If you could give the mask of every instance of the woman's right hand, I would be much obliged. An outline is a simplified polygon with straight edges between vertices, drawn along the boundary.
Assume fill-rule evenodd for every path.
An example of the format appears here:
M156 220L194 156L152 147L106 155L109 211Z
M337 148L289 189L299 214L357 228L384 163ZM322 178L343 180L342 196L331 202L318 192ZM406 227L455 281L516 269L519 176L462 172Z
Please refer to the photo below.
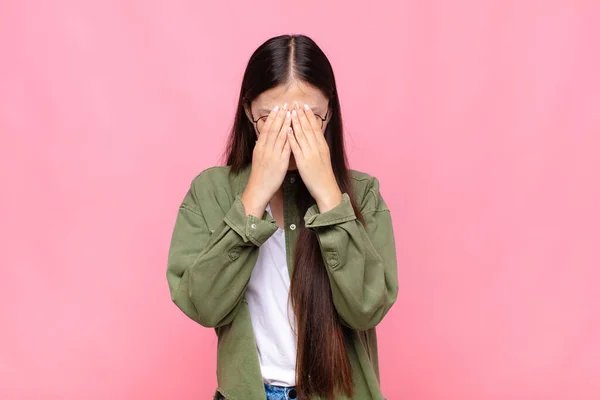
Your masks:
M268 203L283 183L289 164L291 149L287 137L288 130L291 130L291 116L286 103L280 110L278 105L273 109L262 127L254 148L251 171L247 186L241 197L247 215L251 214L261 218Z

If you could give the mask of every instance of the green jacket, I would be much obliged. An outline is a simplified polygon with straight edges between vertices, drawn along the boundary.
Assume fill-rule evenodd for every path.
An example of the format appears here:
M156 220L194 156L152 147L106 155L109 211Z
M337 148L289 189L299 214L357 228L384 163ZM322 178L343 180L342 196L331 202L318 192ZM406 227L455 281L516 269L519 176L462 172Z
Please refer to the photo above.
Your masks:
M229 400L262 400L266 398L248 304L245 297L245 291L258 256L259 248L279 227L267 210L261 218L246 214L240 198L248 182L251 164L229 178L229 166L218 166L207 168L194 178L178 210L170 247L166 274L172 300L187 316L203 326L214 328L218 337L217 356L217 390ZM365 228L356 218L348 194L344 193L340 204L321 215L316 204L311 206L301 220L293 204L300 176L297 170L289 170L284 181L284 214L287 261L291 278L293 267L293 252L300 223L316 232L330 280L334 304L343 324L352 328L352 340L348 350L358 400L385 399L380 388L376 326L396 301L398 290L395 242L390 212L380 192L378 179L364 172L350 170L359 206L367 224Z

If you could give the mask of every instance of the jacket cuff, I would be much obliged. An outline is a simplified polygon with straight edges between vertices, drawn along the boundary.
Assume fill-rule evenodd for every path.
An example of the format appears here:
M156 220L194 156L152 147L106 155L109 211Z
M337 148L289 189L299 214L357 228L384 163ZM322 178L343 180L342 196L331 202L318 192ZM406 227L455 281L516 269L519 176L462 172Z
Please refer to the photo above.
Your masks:
M306 212L304 218L306 228L313 228L333 225L356 219L356 215L352 206L349 195L344 191L340 204L329 210L323 213L319 213L319 210L317 204L310 206Z
M235 198L231 207L225 215L224 220L229 226L241 236L244 242L250 242L259 247L280 228L273 217L265 210L261 219L251 214L246 215L243 203L241 200L241 194L238 194Z

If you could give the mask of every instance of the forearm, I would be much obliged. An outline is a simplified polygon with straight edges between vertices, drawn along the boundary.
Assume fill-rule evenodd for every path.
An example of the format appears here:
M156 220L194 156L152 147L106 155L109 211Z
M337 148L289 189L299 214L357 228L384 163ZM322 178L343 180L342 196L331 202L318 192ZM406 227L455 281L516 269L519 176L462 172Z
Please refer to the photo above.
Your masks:
M199 211L185 207L180 208L172 239L168 262L167 275L173 300L184 313L204 326L215 327L229 323L237 312L258 256L258 248L278 228L275 221L268 213L264 213L262 218L246 214L241 199L237 197L219 225L213 232L209 232Z
M339 205L324 213L318 213L314 207L305 217L306 226L316 232L320 247L330 280L334 305L344 324L358 330L368 329L378 324L396 300L398 291L396 258L394 237L390 213L389 209L374 210L364 214L366 226L357 219L347 194L345 194Z

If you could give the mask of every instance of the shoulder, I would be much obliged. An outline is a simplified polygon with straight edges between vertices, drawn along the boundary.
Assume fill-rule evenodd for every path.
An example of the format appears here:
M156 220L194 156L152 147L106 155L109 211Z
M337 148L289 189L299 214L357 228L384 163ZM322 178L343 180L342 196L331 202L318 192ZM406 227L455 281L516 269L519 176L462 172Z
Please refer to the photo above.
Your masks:
M226 186L230 184L230 175L229 177L230 166L211 166L199 172L193 179L191 185L193 189L200 189L205 190L209 188L214 187Z
M355 182L355 184L368 183L376 179L376 177L368 172L354 169L350 169L348 170L350 173L352 178Z
M348 169L353 182L356 197L362 213L367 213L373 211L379 211L388 209L387 205L380 191L380 183L378 177L368 172L354 169Z
M220 199L223 195L227 196L231 191L232 181L236 176L229 174L230 166L212 166L202 170L194 176L191 182L187 193L183 201L182 206L188 208L197 209L204 208L201 205L205 206L212 201Z

